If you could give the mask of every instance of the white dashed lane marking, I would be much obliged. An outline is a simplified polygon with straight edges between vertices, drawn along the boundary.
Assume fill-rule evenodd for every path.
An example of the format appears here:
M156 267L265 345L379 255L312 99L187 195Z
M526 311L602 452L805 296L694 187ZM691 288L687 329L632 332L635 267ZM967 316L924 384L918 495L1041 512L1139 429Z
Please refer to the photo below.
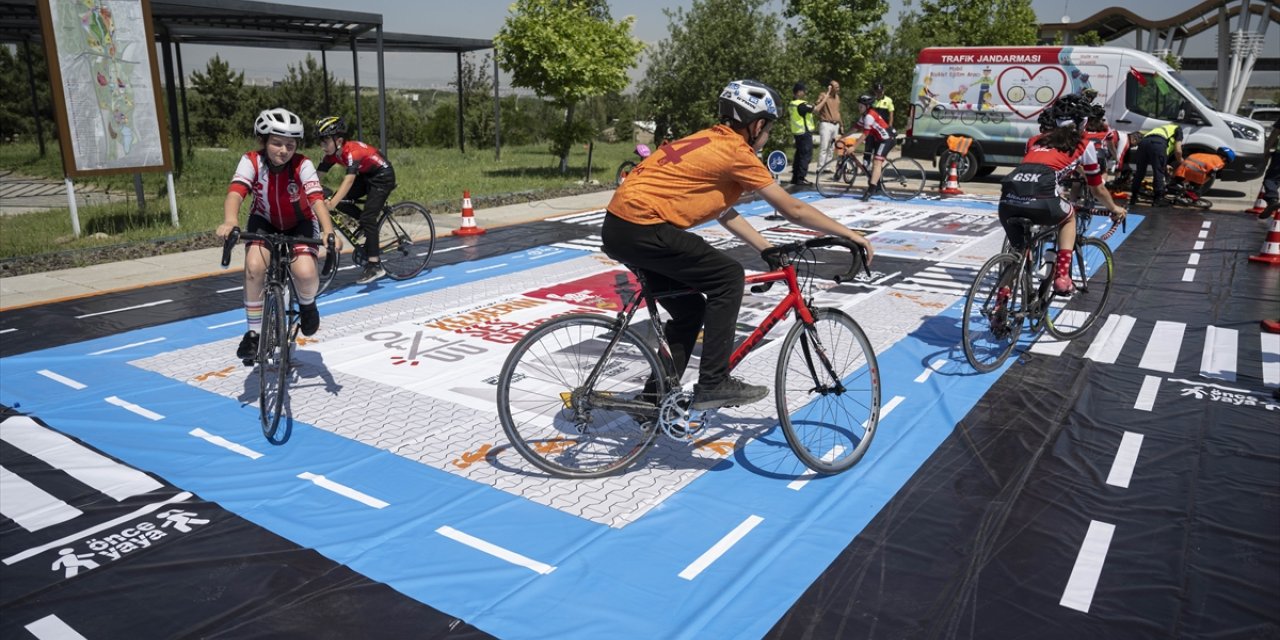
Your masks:
M679 577L688 580L692 580L713 563L763 521L762 517L755 515L751 515L679 573Z
M81 319L103 315L139 309L152 307L172 302L174 300L168 299L122 308L112 310L97 312L75 316L76 319Z
M167 338L161 337L106 349L89 353L88 355L92 356L101 355L128 349L135 347L164 341Z
M389 503L342 484L330 480L321 475L308 472L298 474L298 478L309 481L317 486L374 508L381 509L387 507Z
M79 390L86 388L86 385L70 378L63 376L47 369L43 369L36 372L40 375L65 385L72 388L72 389Z
M1060 602L1062 606L1087 613L1090 607L1100 575L1114 532L1115 526L1111 524L1092 520L1080 549Z
M435 531L445 537L487 554L518 566L524 567L543 575L551 573L557 567L531 559L518 553L462 532L449 526L442 526Z

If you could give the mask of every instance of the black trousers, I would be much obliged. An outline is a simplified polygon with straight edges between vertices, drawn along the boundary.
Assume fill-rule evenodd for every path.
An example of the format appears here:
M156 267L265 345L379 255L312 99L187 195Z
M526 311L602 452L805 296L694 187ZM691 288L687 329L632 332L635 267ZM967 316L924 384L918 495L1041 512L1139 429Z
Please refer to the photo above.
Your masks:
M1130 191L1130 203L1136 202L1136 195L1146 175L1147 166L1151 166L1153 174L1153 187L1154 199L1159 199L1165 196L1166 190L1168 155L1168 140L1162 136L1145 136L1140 142L1136 150L1134 179Z
M659 303L671 316L663 328L678 371L683 375L701 328L703 332L703 347L698 383L705 386L717 384L727 378L729 361L734 345L734 330L743 295L745 273L742 265L698 236L668 223L637 225L608 213L602 227L603 250L605 254L637 271L644 277L652 292L692 289L698 293L660 298Z
M359 216L360 228L364 238L366 259L380 257L380 245L378 231L378 222L382 211L392 190L396 187L394 170L389 167L373 174L357 176L346 198L352 200L365 197L364 208Z
M813 153L813 141L811 133L804 133L806 134L794 136L796 149L792 177L792 183L798 182L806 179L809 165L812 159Z
M1271 154L1267 167L1265 171L1263 181L1264 201L1270 205L1280 202L1280 148Z

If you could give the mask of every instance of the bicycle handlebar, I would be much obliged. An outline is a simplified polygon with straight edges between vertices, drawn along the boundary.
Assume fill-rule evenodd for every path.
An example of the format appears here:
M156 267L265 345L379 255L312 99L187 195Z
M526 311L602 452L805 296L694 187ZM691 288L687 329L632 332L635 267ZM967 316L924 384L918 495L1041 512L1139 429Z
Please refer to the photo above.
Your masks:
M833 236L828 236L804 241L769 247L761 252L761 256L771 268L781 267L785 263L783 258L797 255L809 249L813 249L836 246L848 249L853 259L847 272L834 276L833 280L838 283L846 282L854 279L856 273L860 268L870 277L871 273L868 265L866 249L853 241ZM773 283L764 283L752 287L751 291L758 294L767 291Z
M317 246L325 246L328 250L326 265L335 252L334 236L331 234L324 240L319 239L270 233L264 234L244 232L238 227L234 227L224 241L221 263L222 268L227 268L230 263L232 250L240 240L261 241L273 243L281 241L291 245L298 244Z

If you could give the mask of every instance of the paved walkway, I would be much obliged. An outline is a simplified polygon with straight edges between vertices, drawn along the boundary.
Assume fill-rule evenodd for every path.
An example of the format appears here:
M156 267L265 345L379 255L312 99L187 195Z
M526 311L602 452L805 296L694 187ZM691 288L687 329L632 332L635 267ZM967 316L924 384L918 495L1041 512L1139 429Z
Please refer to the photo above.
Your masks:
M13 215L57 208L67 208L68 202L65 185L62 181L21 175L11 170L0 170L0 215ZM79 207L122 201L126 199L126 195L105 192L91 185L85 184L75 184L77 202Z

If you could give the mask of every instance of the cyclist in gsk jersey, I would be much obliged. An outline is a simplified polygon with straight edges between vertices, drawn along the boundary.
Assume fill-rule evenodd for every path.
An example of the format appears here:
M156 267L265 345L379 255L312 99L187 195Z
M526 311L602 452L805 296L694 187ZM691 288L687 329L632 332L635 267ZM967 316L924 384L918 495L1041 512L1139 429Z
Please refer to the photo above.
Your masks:
M262 148L242 155L232 179L224 204L224 222L216 230L217 237L225 239L237 224L240 206L244 199L252 193L251 207L246 227L248 233L276 233L311 238L334 238L336 248L341 248L341 239L334 236L332 223L323 199L322 189L312 162L295 150L305 131L298 115L281 108L261 111L254 122L254 131ZM263 314L264 275L270 256L262 241L251 241L246 244L244 302L248 327L236 352L238 359L247 360L253 358L257 350ZM319 285L315 245L294 245L290 267L298 296L300 330L306 337L315 334L319 327L320 316L315 301Z
M335 165L341 165L346 169L343 181L326 203L329 208L358 218L365 243L364 249L366 264L356 283L362 284L374 281L387 273L381 264L378 220L391 191L396 188L395 173L391 165L377 148L356 140L348 140L346 123L341 117L331 116L318 120L316 127L324 155L318 168L321 178ZM353 205L350 212L338 205L348 198L354 200L365 196L363 213Z
M687 229L714 219L757 252L772 246L733 206L744 193L755 192L791 222L829 235L846 238L866 248L869 259L872 254L870 241L784 191L756 155L767 141L782 102L778 92L752 79L730 82L718 98L719 124L659 147L629 174L609 203L602 230L603 252L642 274L653 292L690 288L698 293L662 298L659 303L672 315L664 329L678 371L684 373L701 328L703 335L702 359L691 408L702 410L753 403L768 396L768 389L728 376L736 322L743 294L744 266Z

